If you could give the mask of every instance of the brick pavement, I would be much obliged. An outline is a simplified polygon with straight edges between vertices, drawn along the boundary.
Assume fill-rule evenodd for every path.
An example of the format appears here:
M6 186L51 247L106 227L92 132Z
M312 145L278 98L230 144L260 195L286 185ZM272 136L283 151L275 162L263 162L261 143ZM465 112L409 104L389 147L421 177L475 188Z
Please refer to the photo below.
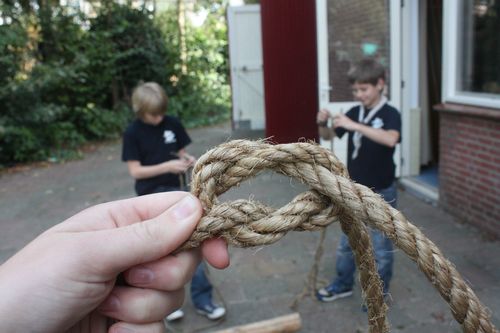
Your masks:
M84 159L46 167L30 168L14 174L3 174L0 178L0 263L7 258L42 231L90 205L134 195L132 183L125 166L120 160L121 147L119 142L105 144L95 151L85 155ZM302 288L311 265L318 239L318 233L290 233L275 245L250 249L231 249L231 266L223 271L211 270L211 277L228 308L228 316L218 327L202 330L207 332L219 329L266 319L291 312L289 305ZM432 240L437 244L445 255L453 262L481 299L491 309L495 326L500 326L500 241L490 241L474 228L460 224L444 212L415 198L401 190L399 196L399 209ZM446 304L419 270L402 252L396 250L395 272L391 287L392 304L389 313L392 332L461 332ZM298 309L303 321L303 332L367 332L366 315L361 310L361 298L358 286L352 297L324 305L308 298L301 302ZM252 197L277 208L305 189L299 182L272 173L265 173L224 194L221 200ZM255 137L262 133L231 133L228 124L189 131L194 141L189 150L198 156L208 149L220 143L236 137ZM334 250L338 241L340 230L339 226L331 226L328 231L319 277L325 282L334 275ZM185 303L185 318L169 327L176 332L191 332L207 326L211 322L195 314L189 300Z

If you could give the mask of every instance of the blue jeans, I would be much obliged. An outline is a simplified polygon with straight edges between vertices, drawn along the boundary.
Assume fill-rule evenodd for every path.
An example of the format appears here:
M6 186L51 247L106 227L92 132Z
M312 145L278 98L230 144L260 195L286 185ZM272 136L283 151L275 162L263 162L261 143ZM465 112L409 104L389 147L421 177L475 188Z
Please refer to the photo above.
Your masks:
M198 265L198 266L194 275L191 281L191 289L190 287L191 295L191 299L194 306L198 308L201 308L208 304L212 303L212 290L213 288L205 273L205 263L203 262Z
M337 275L333 280L331 285L334 292L340 292L352 289L354 284L355 262L353 253L346 235L342 233L339 245L337 249L336 267ZM375 260L377 265L377 269L383 283L383 291L385 295L388 291L390 282L393 272L393 245L391 240L385 237L383 233L377 230L370 228L371 239L374 250ZM396 209L397 191L395 184L392 184L389 188L374 191L380 194L384 199L388 203Z
M191 298L192 302L195 307L200 308L212 302L212 285L205 273L205 265L202 261L198 266L193 277L191 281ZM178 191L182 189L175 187L171 187L159 186L149 194L156 193L172 191Z

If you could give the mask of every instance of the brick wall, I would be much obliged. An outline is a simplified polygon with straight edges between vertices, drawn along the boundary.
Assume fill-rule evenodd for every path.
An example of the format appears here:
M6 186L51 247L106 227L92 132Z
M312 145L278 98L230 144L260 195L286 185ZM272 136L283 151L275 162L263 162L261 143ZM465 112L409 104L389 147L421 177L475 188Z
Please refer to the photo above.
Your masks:
M465 112L440 112L440 168L439 172L440 182L440 204L444 209L463 221L475 225L497 237L500 237L500 110L494 111L498 113L496 117L488 117L480 116Z

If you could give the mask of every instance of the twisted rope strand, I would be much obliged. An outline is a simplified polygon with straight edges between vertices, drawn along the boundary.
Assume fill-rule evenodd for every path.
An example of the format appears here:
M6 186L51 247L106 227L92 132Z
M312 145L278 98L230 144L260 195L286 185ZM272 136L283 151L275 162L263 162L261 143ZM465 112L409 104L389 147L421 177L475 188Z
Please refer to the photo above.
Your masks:
M384 332L388 330L380 283L366 226L380 230L399 248L412 259L449 305L454 318L461 324L464 332L497 332L490 319L488 311L482 304L454 267L443 255L437 246L399 212L386 203L380 196L364 186L351 181L343 164L329 151L314 144L304 143L273 145L260 141L235 140L221 145L204 154L193 168L192 191L200 200L205 210L205 214L188 242L184 244L183 249L195 247L207 238L222 237L230 244L241 247L246 247L267 244L278 241L290 230L314 230L325 227L336 221L340 221L342 229L348 237L360 272L360 279L369 312L370 332ZM234 186L266 169L272 170L297 179L310 186L311 190L298 195L293 201L277 210L255 202L240 200L230 203L219 204L217 197Z
M207 210L212 209L217 201L217 196L223 194L230 188L266 169L270 169L297 179L304 183L308 183L317 189L321 188L314 165L320 165L327 169L329 173L335 172L348 177L347 170L335 156L326 150L319 150L313 145L305 143L289 144L274 146L261 142L255 142L240 140L236 140L223 145L202 156L193 170L193 178L192 189L194 194L198 196ZM386 317L387 308L384 303L380 278L377 273L370 237L365 225L359 218L359 214L344 213L344 218L340 220L351 245L359 271L360 283L365 297L371 300L368 305L368 314L371 333L388 332ZM261 223L265 224L270 222L264 221L255 221L248 223L247 228L240 224L229 232L224 231L218 235L226 238L232 244L238 246L261 245L265 242L274 242L283 237L286 232L276 233L272 235L266 233L258 234L253 227ZM287 230L293 230L294 222L289 215L281 215L279 219L281 227ZM291 210L290 203L280 210ZM302 216L306 221L308 216Z

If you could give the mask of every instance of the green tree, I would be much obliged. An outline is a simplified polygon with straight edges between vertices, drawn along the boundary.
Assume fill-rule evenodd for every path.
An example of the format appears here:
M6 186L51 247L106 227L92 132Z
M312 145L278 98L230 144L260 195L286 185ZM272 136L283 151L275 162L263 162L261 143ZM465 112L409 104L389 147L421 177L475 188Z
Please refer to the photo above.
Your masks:
M96 50L93 56L100 58L101 70L105 71L105 80L109 85L114 107L121 101L128 101L133 87L140 81L156 81L164 86L168 79L167 62L170 55L164 44L161 32L155 25L152 19L152 14L145 9L136 10L126 6L113 4L104 8L95 19L91 21L89 37L93 44L106 44L107 50ZM102 72L98 75L102 80Z
M185 56L181 58L176 7L155 20L153 11L147 11L146 0L141 8L135 9L128 5L119 5L111 1L90 1L98 11L95 18L87 17L73 8L59 6L58 0L4 0L0 5L0 104L2 108L0 115L0 166L52 157L61 158L72 156L80 144L88 140L116 137L133 114L128 107L131 91L139 81L155 81L165 87L170 97L170 112L181 117L188 126L207 124L229 118L229 95L226 28L224 18L226 2L201 1L194 7L190 5L190 10L209 11L203 27L195 27L187 20L184 28Z
M195 11L204 11L207 15L204 23L200 26L194 26L189 20L185 20L184 33L179 32L180 27L178 18L179 8L170 8L159 15L156 20L162 29L167 47L172 53L170 65L175 70L170 77L171 86L168 90L170 97L169 110L180 117L187 126L195 126L218 122L229 117L230 90L228 81L227 44L227 33L225 21L225 7L223 3L207 2L204 7L202 2L190 10ZM181 42L181 38L185 38L185 47Z

